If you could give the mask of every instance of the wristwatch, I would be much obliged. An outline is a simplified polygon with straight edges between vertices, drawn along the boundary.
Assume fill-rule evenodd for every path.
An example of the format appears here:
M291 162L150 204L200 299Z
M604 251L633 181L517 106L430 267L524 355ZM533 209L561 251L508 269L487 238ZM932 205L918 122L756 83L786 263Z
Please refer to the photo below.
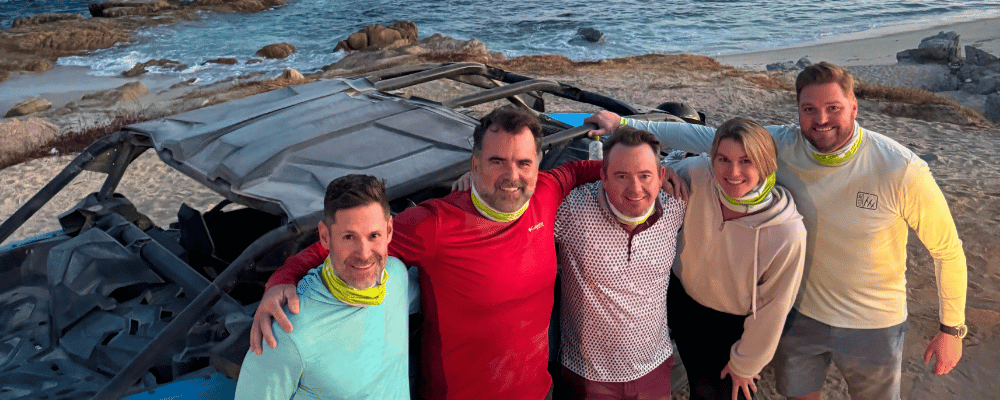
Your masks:
M961 339L965 337L968 331L966 324L961 324L953 327L944 325L945 324L940 324L940 331L947 334L954 336Z

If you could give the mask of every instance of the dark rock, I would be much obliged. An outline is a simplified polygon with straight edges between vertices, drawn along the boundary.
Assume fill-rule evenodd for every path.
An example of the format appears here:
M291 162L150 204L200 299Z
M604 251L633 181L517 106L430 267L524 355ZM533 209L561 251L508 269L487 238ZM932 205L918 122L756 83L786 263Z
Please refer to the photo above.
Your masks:
M919 154L919 158L920 158L927 162L932 162L938 160L939 157L935 154L931 153L920 155Z
M801 57L795 64L796 69L800 69L801 70L813 64L807 57Z
M196 82L198 78L192 78L185 81L179 82L174 84L169 87L169 89L176 89L176 88L189 86Z
M253 58L248 60L247 61L246 63L247 65L259 63L265 61L259 58Z
M214 64L233 65L237 64L238 60L235 58L219 58L215 59L212 59L205 62L206 64L210 63Z
M24 26L45 24L51 22L71 20L82 20L83 18L82 14L68 13L61 13L59 14L39 14L29 17L15 19L12 24L12 28L15 28Z
M989 120L995 123L1000 123L1000 93L992 93L986 97L985 105L985 109L984 116Z
M16 105L6 113L5 118L8 118L26 115L47 110L52 107L52 103L48 100L38 97L33 97L19 103Z
M129 70L123 72L123 76L128 77L133 77L141 75L148 72L147 67L156 66L173 69L173 70L178 71L182 70L188 67L186 64L182 64L178 61L166 59L152 59L142 63L138 63Z
M603 33L594 28L588 27L583 28L579 28L577 34L584 39L589 42L594 43L604 43L604 37Z
M268 45L256 51L256 55L271 59L283 59L298 51L294 46L288 43L277 43L275 44Z
M998 61L997 57L975 47L968 45L965 48L966 63L979 66L988 66Z
M968 93L982 95L990 94L1000 90L1000 74L996 73L990 73L976 79L970 79L970 82L966 82L962 83L960 89Z
M953 31L949 32L941 32L937 35L925 38L921 42L916 49L905 50L897 53L897 61L901 63L949 63L958 59L959 47L959 35Z
M773 63L766 65L766 71L792 71L796 70L796 66L794 62L790 61L785 62Z

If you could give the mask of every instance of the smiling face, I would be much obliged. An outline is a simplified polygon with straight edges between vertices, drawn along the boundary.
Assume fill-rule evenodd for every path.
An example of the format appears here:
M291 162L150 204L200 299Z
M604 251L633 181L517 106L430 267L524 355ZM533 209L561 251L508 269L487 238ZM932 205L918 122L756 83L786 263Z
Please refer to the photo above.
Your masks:
M656 201L665 169L658 164L658 160L651 147L645 143L635 146L627 146L623 144L615 144L609 151L604 161L605 165L601 173L602 184L612 205L621 213L632 218L642 217Z
M353 289L365 289L373 287L380 281L387 261L387 247L392 237L392 218L386 216L386 212L379 203L370 203L363 206L337 210L335 214L335 221L327 225L323 220L319 224L320 243L329 251L329 257L335 274Z
M502 212L509 213L519 210L532 196L537 180L539 161L534 137L528 127L521 128L517 133L506 132L494 124L484 132L481 151L472 157L471 170L475 187L482 200L491 207Z
M712 163L716 178L726 195L732 198L742 197L748 193L761 182L762 175L760 170L748 157L743 145L736 140L727 138L720 141L716 152L712 159Z
M818 150L822 152L833 152L845 146L853 135L854 123L857 113L857 100L853 97L847 97L841 87L835 82L812 84L804 87L799 94L798 109L802 135Z

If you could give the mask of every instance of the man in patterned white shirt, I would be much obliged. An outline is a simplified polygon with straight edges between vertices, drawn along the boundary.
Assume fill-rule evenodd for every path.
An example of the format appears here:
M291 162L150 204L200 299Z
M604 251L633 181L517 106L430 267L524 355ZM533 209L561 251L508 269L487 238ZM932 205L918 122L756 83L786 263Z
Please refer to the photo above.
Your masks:
M659 163L660 142L650 133L625 126L615 131L603 145L603 162L600 181L578 187L566 197L557 212L554 233L560 246L561 270L561 329L562 397L577 399L669 399L671 395L670 370L673 364L672 350L667 329L666 298L670 266L674 257L677 235L684 217L684 202L660 192L661 178L665 172Z

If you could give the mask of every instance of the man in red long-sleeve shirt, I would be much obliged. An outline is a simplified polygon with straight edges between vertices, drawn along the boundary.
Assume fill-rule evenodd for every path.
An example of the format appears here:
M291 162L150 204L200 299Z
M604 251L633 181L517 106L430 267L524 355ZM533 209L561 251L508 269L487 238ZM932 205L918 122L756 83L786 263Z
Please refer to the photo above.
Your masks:
M511 399L543 399L549 392L552 380L547 371L549 318L553 306L556 263L553 233L554 217L561 201L575 186L599 180L600 162L574 162L539 174L541 127L536 117L522 109L509 106L492 111L475 130L471 168L474 182L472 192L456 192L439 199L428 200L395 216L395 233L388 252L418 270L424 323L421 344L421 396L430 399L504 398ZM251 335L251 349L260 352L262 334L272 348L276 345L270 329L272 315L286 331L292 330L280 307L288 300L290 309L296 313L295 282L326 259L326 250L315 244L292 257L269 280L268 289L258 309Z

